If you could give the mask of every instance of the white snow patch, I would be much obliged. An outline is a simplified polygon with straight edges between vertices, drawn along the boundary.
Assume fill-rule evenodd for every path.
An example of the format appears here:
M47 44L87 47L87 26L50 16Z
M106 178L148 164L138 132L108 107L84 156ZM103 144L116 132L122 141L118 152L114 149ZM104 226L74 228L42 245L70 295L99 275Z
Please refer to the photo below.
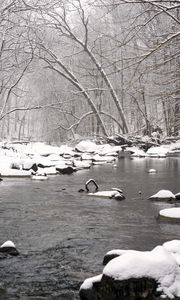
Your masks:
M104 197L112 197L119 194L119 192L115 190L110 191L112 190L108 191L101 191L93 193L88 193L89 196L93 196Z
M149 168L148 173L157 173L156 169L150 169Z
M1 248L7 247L11 247L16 248L15 245L12 241L8 240L9 241L4 242L0 247Z
M91 277L87 279L86 279L80 287L80 291L82 289L91 289L93 287L93 283L96 282L100 282L102 278L102 274L92 277Z
M173 218L180 218L180 207L174 207L172 208L160 210L159 215L166 217Z

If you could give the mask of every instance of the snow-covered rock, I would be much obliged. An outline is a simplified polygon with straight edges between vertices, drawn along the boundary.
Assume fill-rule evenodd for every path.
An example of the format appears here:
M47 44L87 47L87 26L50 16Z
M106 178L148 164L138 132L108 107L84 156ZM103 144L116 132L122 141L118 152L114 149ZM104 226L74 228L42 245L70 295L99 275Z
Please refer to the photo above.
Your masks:
M85 141L82 141L76 145L75 150L80 151L78 152L94 153L99 149L98 145L93 142L89 140Z
M133 147L134 148L132 148L134 153L130 155L132 156L130 157L146 157L147 155L145 151L141 149Z
M81 286L80 289L84 289L88 290L86 289L91 289L93 287L93 283L95 283L100 282L102 278L102 274L86 279Z
M162 157L162 158L166 157L167 153L169 150L169 148L167 147L161 146L157 146L159 147L153 147L149 148L147 152L146 151L147 156L151 157L155 157L159 158Z
M73 165L77 170L88 169L91 167L91 163L90 163L86 161L82 162L84 161L74 160L73 161Z
M175 199L175 196L171 191L167 190L160 190L160 191L150 197L149 199L154 200L168 200Z
M0 258L5 258L7 256L5 255L10 255L15 256L19 255L19 252L17 250L15 244L11 241L9 240L5 242L0 246L0 251L1 255ZM3 254L3 257L2 256Z
M101 156L98 154L97 154L93 156L92 161L94 163L104 163L102 162L106 163L110 163L115 161L117 159L113 156Z
M86 153L82 153L81 156L82 161L83 160L87 160L92 161L92 159L93 155Z
M96 299L97 294L99 299L107 300L114 299L120 299L118 295L121 295L121 300L132 299L155 299L159 299L159 296L163 298L173 299L175 297L180 297L180 273L179 260L177 259L179 252L178 248L180 244L180 241L166 243L161 246L157 246L151 251L121 250L114 250L108 253L111 255L118 255L108 262L103 270L102 275L98 275L97 277L92 277L88 280L86 279L80 288L80 298L89 300L92 299ZM174 250L176 254L175 256Z
M56 167L52 167L54 166L50 167L42 168L38 167L37 173L40 174L55 175L58 173Z
M153 174L157 173L157 170L155 169L150 169L149 168L148 173Z
M123 194L118 192L117 190L110 190L108 191L99 191L92 193L88 193L88 196L93 196L100 197L111 198L115 197L114 198L120 194L122 195L122 199L123 198Z
M160 209L159 215L160 217L164 217L170 219L178 219L180 222L180 207L172 207L174 208L169 208L161 210Z
M105 267L103 271L103 274L116 280L125 280L131 278L142 278L144 277L153 278L159 282L162 288L167 287L167 285L171 286L174 279L174 275L179 272L180 272L179 267L174 259L170 253L162 246L158 246L151 251L141 251L127 252L120 256L110 261Z
M175 194L175 198L178 200L180 200L180 192Z

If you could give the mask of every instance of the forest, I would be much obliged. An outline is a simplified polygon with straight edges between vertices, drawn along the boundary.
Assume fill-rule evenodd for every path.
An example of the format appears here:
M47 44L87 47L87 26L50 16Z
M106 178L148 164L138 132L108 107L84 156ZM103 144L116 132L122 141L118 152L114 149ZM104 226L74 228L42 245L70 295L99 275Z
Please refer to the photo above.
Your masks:
M180 1L154 0L18 0L1 0L0 11L0 139L38 141L44 141L50 143L77 139L81 137L109 137L116 134L133 135L146 135L151 136L152 132L159 132L165 136L178 135L180 131L180 86L179 82L180 70L179 50L180 32Z

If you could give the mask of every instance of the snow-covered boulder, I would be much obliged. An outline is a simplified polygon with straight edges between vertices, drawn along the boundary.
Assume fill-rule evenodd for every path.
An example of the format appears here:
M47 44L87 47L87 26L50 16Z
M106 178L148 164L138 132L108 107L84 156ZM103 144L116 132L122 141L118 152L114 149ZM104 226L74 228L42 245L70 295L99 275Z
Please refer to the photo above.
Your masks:
M118 192L118 189L111 189L113 190L105 191L99 191L92 193L88 193L88 196L102 197L107 198L112 198L118 200L124 200L125 198L125 196L124 196L122 191L120 189Z
M172 207L174 208L169 208L161 210L160 209L159 215L159 219L162 220L174 222L180 222L180 207Z
M160 190L160 191L153 195L148 199L153 200L174 200L175 198L175 196L171 191L167 190Z
M96 153L94 152L98 151L98 145L97 145L93 142L88 140L86 141L82 141L76 145L75 150L81 152L92 153Z
M128 252L129 251L136 251L134 250L127 250L117 249L113 249L115 250L108 251L104 257L103 260L103 265L105 265L111 260Z
M90 163L86 161L85 162L78 160L73 160L73 165L77 170L88 169L91 167L91 163Z
M57 164L56 169L60 174L65 174L69 175L76 171L76 168L72 166L68 165L70 166L66 165L58 165Z
M109 156L118 156L119 151L123 150L122 149L121 146L112 146L109 144L104 144L102 145L98 145L99 149L98 148L98 153L96 153L100 155L104 156L102 155Z
M93 155L91 154L86 153L82 153L81 156L81 160L85 160L92 161Z
M117 159L113 156L101 156L98 154L97 154L93 156L92 161L94 163L110 163L115 161Z
M34 142L36 143L29 143L26 148L25 151L26 154L38 155L47 156L51 154L59 154L59 147L48 145L44 143L38 142Z
M172 252L167 249L167 247L161 246L157 246L151 251L120 250L114 254L119 256L108 262L103 270L102 275L98 275L97 277L92 277L84 281L80 288L80 298L83 300L97 299L97 295L99 300L125 300L129 299L133 300L138 299L150 299L157 300L161 298L173 299L179 299L180 295L180 268L178 263Z
M157 146L159 147L153 147L149 148L147 152L146 151L147 156L151 157L162 158L166 157L167 153L169 150L169 148L167 147L161 146Z
M180 192L175 194L175 198L178 200L180 200Z
M11 241L9 240L5 242L0 246L0 252L2 257L2 253L4 255L3 258L7 256L5 255L10 255L15 256L19 255L18 249L17 251L15 244ZM1 256L0 258L2 258Z
M155 169L150 169L149 168L148 173L153 174L157 173L157 170Z
M131 157L146 157L147 155L145 151L141 149L133 147L133 152L135 153L131 154Z
M58 172L56 168L57 167L52 167L54 166L50 167L42 168L38 167L37 173L39 174L54 175L58 174Z

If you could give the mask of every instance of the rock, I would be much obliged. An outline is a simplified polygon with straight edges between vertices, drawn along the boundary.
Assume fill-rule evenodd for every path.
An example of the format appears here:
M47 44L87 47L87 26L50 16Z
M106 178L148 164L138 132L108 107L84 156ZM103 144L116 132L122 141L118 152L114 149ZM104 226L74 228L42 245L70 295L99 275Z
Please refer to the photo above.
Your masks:
M95 143L88 140L86 141L82 141L77 144L75 148L76 151L80 152L93 153L97 151L98 149L98 145L95 144Z
M154 169L150 169L149 168L148 173L153 174L157 173L158 172Z
M159 200L159 201L161 200L166 201L170 201L175 199L175 196L171 191L167 190L160 190L160 191L153 195L148 199L153 200Z
M180 192L176 194L175 193L175 198L178 200L180 200Z
M14 256L18 256L19 254L19 253L16 248L13 242L8 240L9 241L7 241L1 245L0 249L0 253L5 254L5 258L8 255ZM1 257L2 259L2 256Z
M179 260L179 252L178 247L180 242L176 240L163 246L156 246L153 250L149 251L123 250L112 250L107 254L117 254L116 258L112 259L108 262L103 270L102 275L100 275L86 279L81 286L79 293L81 300L141 300L145 299L150 300L158 300L162 297L168 299L176 299L180 300L179 295L180 295ZM176 249L176 253L174 255L174 249Z
M76 171L77 170L73 167L69 166L62 168L56 166L56 169L59 173L64 174L68 174L69 175Z
M91 167L91 163L81 161L77 160L73 160L73 165L77 170L88 169Z
M85 288L81 287L79 295L81 300L136 300L134 299L143 300L145 299L152 300L158 299L159 294L156 291L158 284L154 279L148 278L135 278L119 281L109 277L103 274L101 281L94 281L91 288L83 289Z
M159 220L169 221L171 222L180 223L180 207L174 207L172 208L160 210L158 217Z
M108 252L104 257L103 261L103 265L105 265L110 261L115 258L119 256L117 253L108 254Z

